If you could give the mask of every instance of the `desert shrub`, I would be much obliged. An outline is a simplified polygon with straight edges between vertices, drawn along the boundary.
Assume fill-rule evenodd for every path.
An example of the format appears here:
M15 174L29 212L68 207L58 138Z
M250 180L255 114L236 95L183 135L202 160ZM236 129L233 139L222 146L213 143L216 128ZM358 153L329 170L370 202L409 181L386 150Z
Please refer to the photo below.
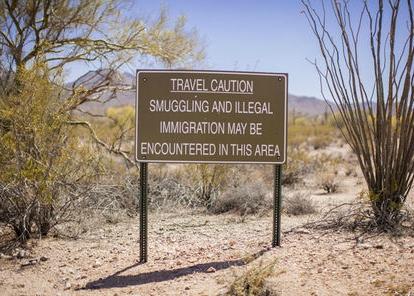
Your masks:
M236 187L228 188L213 201L211 207L209 208L210 212L217 214L221 213L230 212L234 212L239 214L243 216L250 214L256 214L264 210L269 208L270 200L266 198L266 193L263 186L260 184L256 184L246 183Z
M319 174L318 175L318 186L322 189L327 193L334 193L338 191L338 186L337 175L333 172L323 172Z
M344 128L345 124L344 125L344 120L343 120L338 112L333 113L335 114L330 114L328 118L328 124L339 129L340 129Z
M282 177L282 185L291 185L295 184L299 182L303 179L306 174L314 170L315 165L312 160L304 150L300 149L289 149L287 162L284 166Z
M343 171L344 175L348 177L350 176L357 177L358 173L357 175L356 165L355 163L351 163L345 162L345 164L343 166Z
M293 215L295 216L302 215L306 215L313 214L317 212L317 210L316 206L313 201L309 198L308 194L306 194L302 192L294 192L294 193L287 195L285 199L283 201L283 208L285 213L289 215Z
M316 136L313 136L308 138L307 141L311 147L316 150L326 148L330 144L332 143L334 139L332 136L333 135L320 135Z
M66 220L74 203L78 201L89 188L89 182L96 177L100 170L99 159L90 145L82 145L78 139L71 136L73 129L65 123L71 114L67 110L76 99L76 95L63 104L57 95L57 91L52 83L48 79L48 72L43 64L35 64L31 70L19 70L19 91L2 94L0 98L0 223L4 223L10 226L20 240L24 241L35 233L45 236L53 226Z
M188 179L194 188L194 191L196 195L204 205L208 208L210 207L213 200L218 193L220 188L226 183L229 172L230 171L228 166L219 164L192 164L186 166L184 170L184 178Z
M109 219L112 215L116 215L116 213L122 212L129 216L132 216L136 214L137 210L139 191L139 180L136 171L132 172L125 172L122 176L116 175L112 172L107 172L96 182L88 193L88 197L83 200L82 208L87 211L95 210Z
M110 143L114 146L123 145L123 147L127 147L126 143L132 143L134 140L135 116L135 111L134 107L130 106L123 106L121 107L111 107L106 110L106 118L102 120L91 118L90 121L96 131L99 138L104 140L108 143Z
M229 289L225 295L230 296L269 296L276 295L273 291L266 287L266 279L272 275L275 265L275 261L265 265L261 262L258 266L253 267L248 270L243 274L235 279L231 285L230 285Z
M328 124L322 123L315 119L305 117L301 117L296 120L294 125L289 126L288 133L288 143L290 147L296 148L304 144L310 145L315 149L323 148L327 146L331 143L338 138L339 132L335 125Z
M378 4L367 0L358 8L350 7L348 1L332 1L333 5L320 7L309 0L302 0L304 13L321 51L322 62L315 65L321 84L321 88L325 90L324 97L332 99L342 125L341 130L345 140L349 144L356 155L368 189L372 208L375 214L374 220L380 230L389 230L399 225L403 218L401 211L412 187L414 175L413 165L414 159L414 122L412 114L414 101L413 74L412 67L414 58L413 49L414 29L412 1L391 1L385 6L381 0ZM371 61L364 68L365 76L360 71L361 61L357 58L371 52ZM402 40L409 40L408 52L405 46L394 46ZM359 38L355 38L355 31L367 26L370 30L362 30ZM338 21L328 25L324 20L334 17ZM360 15L359 21L352 24L349 20ZM383 69L391 69L386 75ZM348 83L352 80L359 83Z
M153 183L150 187L150 194L149 207L159 210L165 210L168 208L176 209L177 207L186 208L193 208L198 207L203 205L203 203L196 195L193 188L182 183L179 179L172 177L167 177L169 178L160 179Z

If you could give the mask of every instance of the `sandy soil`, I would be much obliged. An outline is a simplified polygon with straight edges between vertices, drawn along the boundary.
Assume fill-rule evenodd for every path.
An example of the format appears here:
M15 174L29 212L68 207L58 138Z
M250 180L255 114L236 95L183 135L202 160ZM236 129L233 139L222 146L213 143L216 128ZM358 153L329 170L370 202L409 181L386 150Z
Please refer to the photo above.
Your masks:
M271 215L241 217L234 214L208 215L200 212L178 211L174 213L152 212L149 216L149 262L139 265L138 218L124 220L116 224L99 223L76 239L65 239L60 236L28 241L28 251L20 251L17 256L0 255L0 295L205 295L223 295L235 278L262 264L275 261L274 273L267 279L266 286L277 295L414 295L414 236L393 237L389 235L368 234L363 236L347 231L305 229L300 226L319 217L315 216L292 216L282 215L282 247L271 248L272 224ZM364 187L361 178L341 176L339 193L326 194L311 185L312 179L300 189L311 193L310 197L318 206L322 213L336 204L352 201ZM347 153L343 148L332 151L339 154ZM285 196L298 189L284 189ZM412 193L408 204L413 204L414 198Z
M356 242L354 233L300 229L293 232L287 232L291 226L305 222L293 217L283 216L284 235L281 248L271 248L271 216L251 217L244 220L234 215L222 215L216 216L186 212L170 214L151 214L149 234L149 263L139 265L138 230L137 220L133 219L113 225L106 225L92 233L85 234L79 240L66 240L59 238L48 238L30 242L30 251L21 258L0 258L0 295L218 295L224 293L234 278L261 262L276 260L274 274L268 279L267 286L280 295L406 295L414 292L414 237L391 238L384 235L379 235ZM250 263L244 263L255 254L257 258ZM39 261L29 265L31 258Z

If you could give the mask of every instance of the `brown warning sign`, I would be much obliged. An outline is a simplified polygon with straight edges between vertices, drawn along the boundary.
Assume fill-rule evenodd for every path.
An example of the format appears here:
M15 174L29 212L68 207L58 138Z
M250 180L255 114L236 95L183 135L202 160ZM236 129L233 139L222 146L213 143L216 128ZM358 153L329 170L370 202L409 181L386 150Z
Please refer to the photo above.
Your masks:
M145 70L137 72L136 131L136 160L142 162L188 162L211 163L258 163L281 164L286 161L287 111L287 74L269 73L227 72L197 71Z

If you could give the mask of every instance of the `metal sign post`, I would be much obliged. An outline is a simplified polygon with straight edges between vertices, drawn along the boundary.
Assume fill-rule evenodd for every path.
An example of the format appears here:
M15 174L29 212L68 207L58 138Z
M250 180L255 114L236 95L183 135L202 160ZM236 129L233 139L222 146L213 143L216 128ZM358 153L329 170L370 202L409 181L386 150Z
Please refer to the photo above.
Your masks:
M140 236L139 240L140 248L140 263L144 263L147 262L148 256L147 257L148 241L148 188L147 184L148 174L148 163L140 163L140 199L139 203L140 211Z
M281 216L282 194L281 193L282 165L277 164L279 165L275 165L274 170L274 189L273 212L273 234L272 247L280 246L281 228Z

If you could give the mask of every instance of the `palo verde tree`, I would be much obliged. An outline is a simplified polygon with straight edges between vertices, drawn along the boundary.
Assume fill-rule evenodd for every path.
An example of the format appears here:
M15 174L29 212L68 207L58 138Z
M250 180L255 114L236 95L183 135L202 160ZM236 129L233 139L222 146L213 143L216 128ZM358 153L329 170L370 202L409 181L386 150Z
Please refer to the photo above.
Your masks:
M30 0L26 1L10 0L0 0L0 222L10 225L23 242L35 232L44 235L61 219L71 203L80 198L87 189L88 180L99 173L99 165L87 150L95 144L113 153L123 156L129 163L134 164L128 151L119 142L125 131L120 132L117 144L108 143L99 138L92 125L77 115L82 112L82 105L88 102L108 100L119 90L133 87L116 80L118 70L138 57L149 57L163 63L167 66L191 64L203 58L196 31L187 30L184 16L172 22L163 9L157 19L149 20L130 16L126 13L132 4L121 0ZM64 79L65 70L71 65L78 65L83 63L97 70L95 75L86 81L68 86ZM79 127L86 128L92 142L77 139L74 130ZM119 126L132 128L121 120Z
M313 4L306 0L302 0L306 17L319 45L323 63L314 62L321 81L321 88L325 99L331 98L337 110L337 119L343 124L341 131L357 157L369 191L368 196L373 209L375 225L384 230L399 224L402 218L401 209L413 184L414 172L414 80L413 68L414 46L414 26L413 5L411 0L402 1L396 0L361 1L359 8L357 2L332 0L326 7L324 2Z

